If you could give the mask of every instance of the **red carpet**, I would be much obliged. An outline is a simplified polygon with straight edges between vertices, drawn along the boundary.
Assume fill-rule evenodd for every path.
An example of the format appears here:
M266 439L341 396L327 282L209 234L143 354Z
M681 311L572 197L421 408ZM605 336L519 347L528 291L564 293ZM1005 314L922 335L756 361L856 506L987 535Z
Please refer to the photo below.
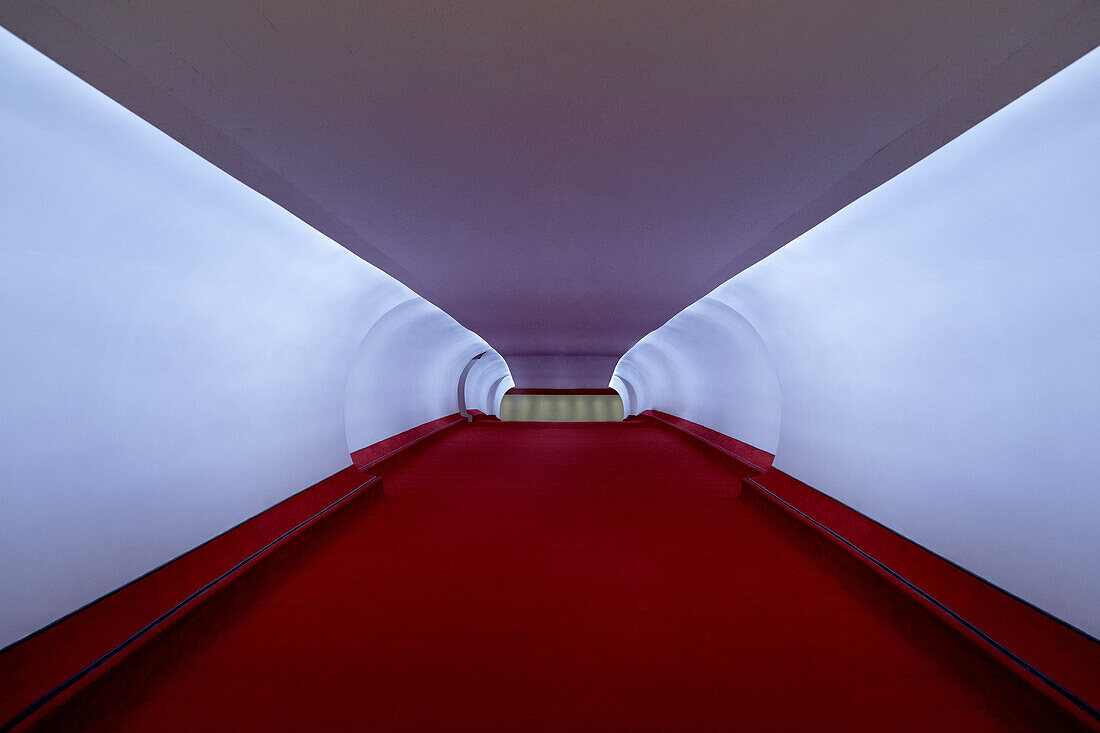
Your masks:
M482 422L452 430L382 466L385 497L348 507L148 644L42 724L56 730L608 730L1061 730L1075 725L1053 705L875 575L750 493L740 496L736 464L660 427L644 423L526 424Z

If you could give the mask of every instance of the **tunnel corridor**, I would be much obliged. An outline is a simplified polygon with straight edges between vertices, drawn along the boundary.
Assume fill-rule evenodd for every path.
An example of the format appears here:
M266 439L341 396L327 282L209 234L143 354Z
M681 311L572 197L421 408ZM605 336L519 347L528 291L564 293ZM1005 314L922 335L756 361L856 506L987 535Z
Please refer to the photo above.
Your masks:
M567 730L1100 730L1100 290L1100 0L669 3L371 2L11 0L0 11L0 731Z

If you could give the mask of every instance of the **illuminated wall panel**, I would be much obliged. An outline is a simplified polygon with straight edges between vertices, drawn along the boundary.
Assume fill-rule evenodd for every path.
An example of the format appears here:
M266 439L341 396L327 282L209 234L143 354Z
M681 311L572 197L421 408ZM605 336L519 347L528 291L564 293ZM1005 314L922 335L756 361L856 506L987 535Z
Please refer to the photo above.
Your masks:
M570 422L606 422L623 420L623 404L617 394L511 394L505 395L501 404L500 418L507 421Z

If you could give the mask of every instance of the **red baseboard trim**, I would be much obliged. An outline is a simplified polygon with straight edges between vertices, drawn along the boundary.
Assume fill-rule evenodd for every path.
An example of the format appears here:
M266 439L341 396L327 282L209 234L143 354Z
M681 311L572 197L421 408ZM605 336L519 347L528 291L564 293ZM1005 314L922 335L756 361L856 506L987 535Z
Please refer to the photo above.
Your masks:
M803 515L799 520L819 523L887 569L882 573L892 584L912 584L950 611L944 620L1060 704L1067 701L1060 688L1092 709L1100 708L1100 642L838 501L775 468L762 475L745 480L744 489L771 501L778 499L784 510ZM1080 706L1075 704L1066 709L1080 713ZM1087 722L1096 727L1098 721L1087 715ZM1052 689L1042 681L1044 677L1055 683ZM1001 653L997 645L1008 651L1009 657Z
M803 526L806 530L815 534L852 558L900 593L910 602L917 604L966 641L1007 670L1026 687L1054 704L1072 719L1090 729L1100 730L1100 713L1087 701L989 634L979 626L950 607L926 589L911 580L826 525L764 487L757 477L744 479L744 489L747 495L759 497ZM1019 603L1018 599L1008 596L1010 600Z
M353 501L381 494L381 477L364 474L363 469L375 465L450 427L466 423L457 413L420 426L357 452L369 458L362 468L353 465L300 492L0 651L0 732L32 725L122 662L135 650L175 623L207 599L240 578L271 555Z
M1034 688L1055 701L1076 718L1096 728L1098 721L1072 699L1095 711L1100 707L1100 642L840 502L772 466L772 454L685 419L649 409L640 416L675 429L701 441L756 471L757 475L744 480L743 490L766 500L859 559L1012 670ZM929 595L931 601L914 592L907 583ZM1042 681L1044 676L1054 683L1053 688ZM1005 647L1010 656L1003 655L997 646Z
M122 662L132 651L187 614L214 593L240 577L266 557L351 500L381 493L381 478L364 476L350 467L289 498L5 649L0 655L0 722L0 731L12 730L16 725L29 725Z
M492 422L501 422L497 416L484 414L485 413L480 413L473 416L473 421L471 421L475 423ZM472 415L475 411L470 411Z
M766 451L702 425L680 417L655 410L645 410L638 417L647 418L679 431L705 443L739 462L759 474L763 473L772 465L774 455Z
M410 447L439 433L465 423L466 419L459 413L454 413L417 426L354 452L351 454L353 465L361 471L366 471L383 461ZM470 414L481 415L480 411L470 410Z

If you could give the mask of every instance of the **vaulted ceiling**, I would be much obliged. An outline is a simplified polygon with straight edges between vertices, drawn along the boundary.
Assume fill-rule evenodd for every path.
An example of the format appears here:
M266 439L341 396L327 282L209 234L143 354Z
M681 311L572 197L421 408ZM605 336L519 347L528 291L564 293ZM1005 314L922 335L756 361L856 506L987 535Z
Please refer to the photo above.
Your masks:
M0 5L0 24L215 164L414 289L487 339L509 360L518 386L605 386L617 358L638 339L703 294L934 150L1100 43L1100 3L1095 0L762 0L739 2L359 2L355 0L181 2L164 0L10 0Z

